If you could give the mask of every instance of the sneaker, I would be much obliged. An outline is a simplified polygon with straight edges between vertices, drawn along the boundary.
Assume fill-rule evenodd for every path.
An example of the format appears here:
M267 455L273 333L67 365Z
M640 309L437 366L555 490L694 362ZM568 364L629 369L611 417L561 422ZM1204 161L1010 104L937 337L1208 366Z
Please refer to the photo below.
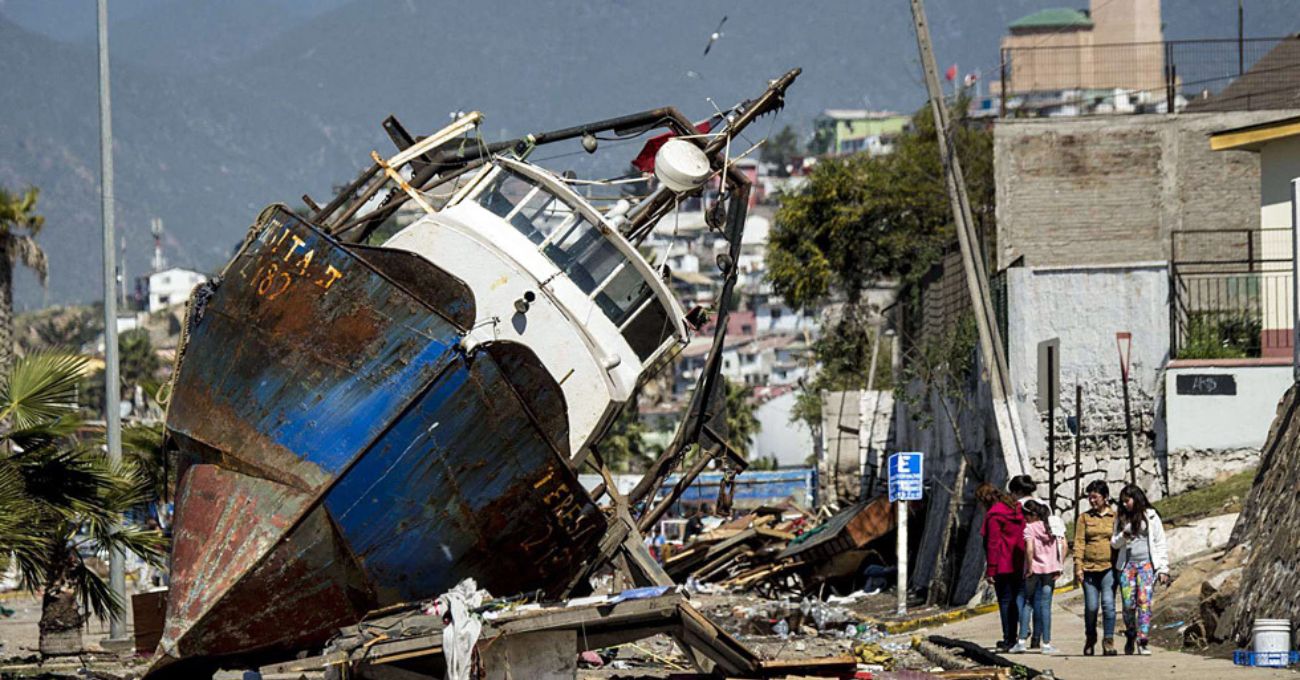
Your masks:
M1102 644L1104 656L1117 656L1119 652L1115 649L1113 638L1104 638Z
M1015 645L1008 650L1009 653L1018 654L1025 653L1027 650L1027 640L1019 640Z
M1005 653L1009 651L1014 645L1003 640L1000 640L995 643L995 649L1001 653Z
M1144 640L1139 643L1137 650L1137 654L1147 656L1151 655L1152 653L1146 641Z
M1125 655L1134 655L1136 648L1136 644L1134 636L1128 636L1125 643L1124 650Z
M1041 647L1040 653L1045 655L1049 655L1058 653L1058 650L1050 643L1043 643Z
M1097 641L1095 634L1086 635L1086 640L1083 649L1083 654L1086 656L1093 656L1095 653L1095 648Z

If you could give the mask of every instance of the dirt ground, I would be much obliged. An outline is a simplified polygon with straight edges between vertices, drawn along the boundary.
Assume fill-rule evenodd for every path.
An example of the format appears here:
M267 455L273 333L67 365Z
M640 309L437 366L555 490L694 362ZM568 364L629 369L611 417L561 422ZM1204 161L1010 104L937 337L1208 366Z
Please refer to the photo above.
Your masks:
M768 600L747 594L696 594L691 597L696 607L764 659L793 659L851 655L861 647L872 669L930 669L934 665L912 649L909 636L890 637L859 623L864 616L893 612L894 599L886 593L839 604ZM127 678L141 674L145 661L139 658L118 664L101 656L61 660L40 669L33 667L38 640L39 600L31 596L10 594L2 602L15 612L11 618L0 618L0 639L4 646L0 654L9 670L0 665L0 678ZM664 678L673 673L690 672L690 666L670 637L659 635L635 643L601 651L599 664L581 664L580 676L592 680L631 676ZM86 647L95 648L108 633L107 623L93 620L85 634ZM86 667L93 669L97 675L87 675ZM239 673L227 673L226 677L239 678ZM782 622L789 632L782 636Z

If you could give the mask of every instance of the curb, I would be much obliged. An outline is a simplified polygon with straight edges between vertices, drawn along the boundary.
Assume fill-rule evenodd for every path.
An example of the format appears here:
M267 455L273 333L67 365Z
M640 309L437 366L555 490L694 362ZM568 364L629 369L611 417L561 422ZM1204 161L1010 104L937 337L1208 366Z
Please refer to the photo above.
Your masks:
M911 632L919 629L958 622L976 616L996 612L998 608L997 602L993 602L972 607L964 608L911 619L896 621L878 619L871 617L865 617L864 622L892 635ZM1054 595L1060 595L1077 589L1077 585L1072 584L1058 587L1054 591Z

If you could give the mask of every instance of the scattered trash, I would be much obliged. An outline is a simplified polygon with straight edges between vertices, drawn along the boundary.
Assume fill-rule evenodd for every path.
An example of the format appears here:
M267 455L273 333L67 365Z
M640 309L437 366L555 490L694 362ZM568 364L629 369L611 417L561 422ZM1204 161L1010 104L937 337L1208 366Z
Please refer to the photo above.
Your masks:
M441 610L445 612L444 618L447 625L442 629L443 648L447 669L447 680L469 680L473 653L481 631L482 622L469 612L491 598L487 591L478 589L474 579L466 578L449 591L438 598L435 610Z
M783 619L773 626L772 633L783 639L788 638L790 633L790 628L786 620Z
M594 651L588 650L580 653L579 658L579 664L586 668L602 668L605 664L604 659Z
M860 664L877 665L886 670L892 670L895 664L894 654L877 642L860 642L853 645L852 652L854 657Z

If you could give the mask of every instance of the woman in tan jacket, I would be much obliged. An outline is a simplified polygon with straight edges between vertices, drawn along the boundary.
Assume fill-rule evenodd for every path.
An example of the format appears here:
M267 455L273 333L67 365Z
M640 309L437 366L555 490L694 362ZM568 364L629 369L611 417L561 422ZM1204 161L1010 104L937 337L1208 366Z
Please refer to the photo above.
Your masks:
M1091 508L1081 515L1075 527L1074 548L1075 578L1083 586L1085 598L1085 626L1086 638L1083 654L1091 655L1095 654L1097 613L1100 607L1103 620L1103 654L1110 657L1118 654L1114 644L1114 634L1116 622L1115 593L1117 580L1114 568L1111 541L1113 535L1116 512L1110 507L1108 485L1103 480L1096 480L1087 485L1087 497Z

